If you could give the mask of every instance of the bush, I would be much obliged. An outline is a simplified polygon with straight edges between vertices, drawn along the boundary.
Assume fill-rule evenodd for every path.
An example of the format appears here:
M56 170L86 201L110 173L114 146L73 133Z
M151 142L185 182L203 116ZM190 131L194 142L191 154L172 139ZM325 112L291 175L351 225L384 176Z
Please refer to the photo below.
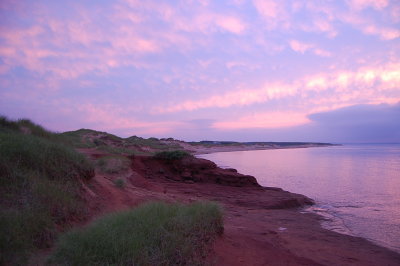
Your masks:
M180 150L176 150L174 151L165 151L159 152L154 155L155 158L166 160L179 160L183 158L188 156L192 156L192 155L185 151Z
M112 214L99 219L85 228L74 230L62 236L59 241L53 254L50 258L50 262L65 265L201 265L208 251L208 246L223 229L222 209L216 204L208 202L199 202L188 205L178 204L169 204L160 202L146 203L132 210Z

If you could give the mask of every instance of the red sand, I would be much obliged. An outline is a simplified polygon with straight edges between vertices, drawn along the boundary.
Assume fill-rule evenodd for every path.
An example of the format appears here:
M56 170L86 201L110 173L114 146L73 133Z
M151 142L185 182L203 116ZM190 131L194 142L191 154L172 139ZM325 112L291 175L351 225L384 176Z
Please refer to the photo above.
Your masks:
M181 163L168 163L146 157L133 157L131 170L122 176L126 181L126 186L122 189L116 187L112 180L116 178L121 178L121 175L103 175L97 174L91 182L85 186L86 196L93 212L93 218L107 212L129 208L150 200L157 200L189 202L199 200L210 200L219 202L225 208L225 230L223 235L217 239L207 260L207 264L216 265L369 265L400 265L400 254L391 251L360 238L339 234L322 228L319 223L322 218L316 215L300 213L298 207L310 204L311 200L304 196L272 188L263 188L253 181L251 177L241 175L232 170L226 170L218 168L212 162L201 159L195 159L185 160ZM86 150L85 153L96 158L102 154L93 154L91 150Z

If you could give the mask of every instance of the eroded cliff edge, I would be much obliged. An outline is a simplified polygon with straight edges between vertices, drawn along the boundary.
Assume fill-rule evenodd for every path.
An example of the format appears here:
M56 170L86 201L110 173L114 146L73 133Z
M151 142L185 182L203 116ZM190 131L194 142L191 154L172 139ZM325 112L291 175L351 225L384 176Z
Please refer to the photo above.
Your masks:
M319 224L321 217L300 211L300 207L314 203L308 197L288 192L278 188L261 187L254 177L238 173L233 169L221 169L210 161L189 156L179 160L163 160L148 156L128 156L131 164L129 171L123 174L105 175L97 172L92 184L87 188L94 213L101 213L133 207L145 201L154 200L189 202L200 200L210 200L219 202L225 208L225 233L215 244L207 260L210 264L219 265L398 265L400 261L399 254L373 244L364 239L343 235L323 229ZM96 160L107 154L85 150L86 155ZM115 186L114 180L123 177L126 185L122 189Z

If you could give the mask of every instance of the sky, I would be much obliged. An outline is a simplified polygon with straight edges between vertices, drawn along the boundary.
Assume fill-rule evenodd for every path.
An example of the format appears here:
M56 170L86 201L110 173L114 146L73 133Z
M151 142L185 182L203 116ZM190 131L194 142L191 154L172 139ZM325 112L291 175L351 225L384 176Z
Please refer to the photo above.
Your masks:
M400 0L240 0L222 1L201 0L171 1L109 0L55 1L0 0L0 114L12 119L27 118L57 132L87 128L108 132L124 137L135 135L146 137L172 137L185 140L291 141L360 142L400 142Z

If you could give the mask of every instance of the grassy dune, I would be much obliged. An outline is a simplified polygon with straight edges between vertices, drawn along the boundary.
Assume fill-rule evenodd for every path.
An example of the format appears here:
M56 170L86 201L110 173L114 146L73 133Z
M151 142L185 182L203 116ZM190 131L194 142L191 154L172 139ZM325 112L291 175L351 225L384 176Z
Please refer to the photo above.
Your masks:
M118 174L129 170L130 162L126 155L139 153L156 154L157 159L174 160L188 156L187 152L177 151L175 145L167 145L154 138L146 139L135 137L124 139L106 133L89 130L81 130L59 134L51 132L28 120L12 121L0 116L0 265L27 265L32 255L41 250L54 247L54 243L58 240L55 251L49 260L49 264L62 265L201 265L208 250L208 245L223 229L222 212L219 206L213 203L201 202L188 205L179 204L151 203L132 210L109 215L96 221L84 228L69 231L78 220L86 219L88 215L82 193L82 182L89 182L94 175L94 167L103 174ZM103 150L111 149L110 155L100 158L93 163L87 160L85 156L75 151L76 147L91 147ZM124 181L118 179L114 184L119 187L124 187ZM67 232L60 237L60 232Z
M90 179L94 174L93 166L87 161L85 157L62 143L58 135L48 131L28 120L11 121L0 116L0 251L0 265L7 264L17 265L26 263L30 254L39 248L44 248L51 245L60 229L68 227L70 222L85 215L85 206L79 192L79 179Z
M210 243L223 230L222 211L218 205L210 202L199 202L188 205L178 204L170 204L159 202L145 204L132 210L111 214L96 221L85 228L74 230L63 235L58 242L55 252L49 261L62 265L202 265Z

